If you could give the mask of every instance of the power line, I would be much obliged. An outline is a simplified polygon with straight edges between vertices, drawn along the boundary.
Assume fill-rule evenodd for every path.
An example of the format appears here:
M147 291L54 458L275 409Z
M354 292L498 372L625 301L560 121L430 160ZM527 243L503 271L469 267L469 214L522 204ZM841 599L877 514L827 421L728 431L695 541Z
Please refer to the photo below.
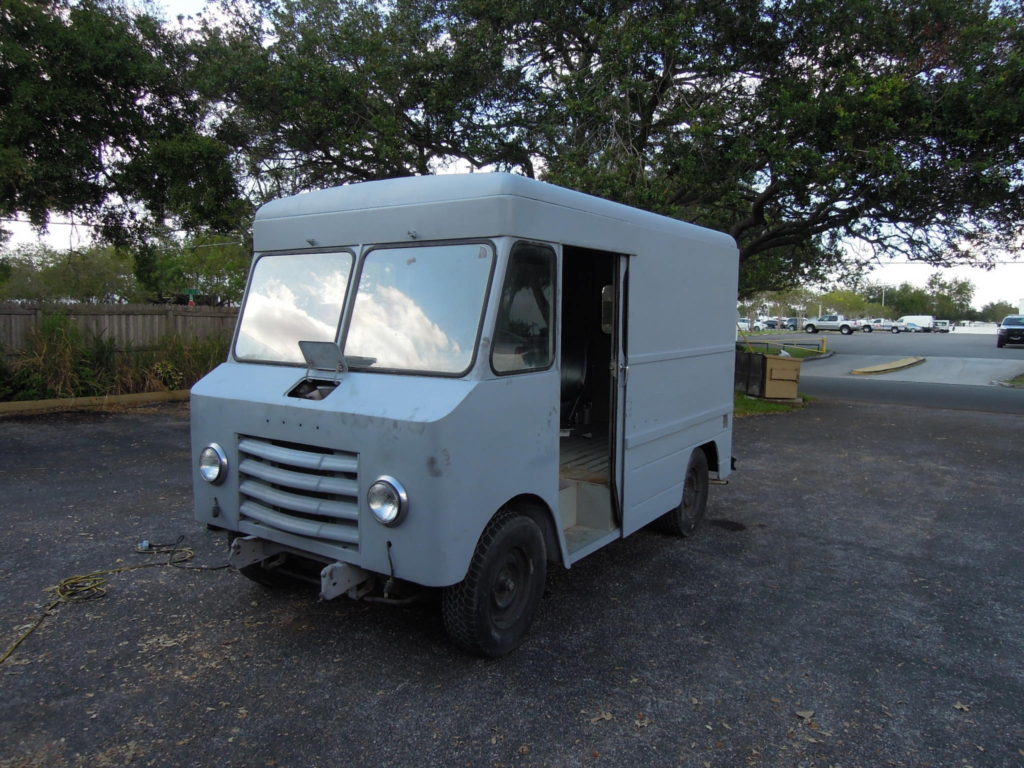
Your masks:
M986 261L978 263L959 263L947 265L936 265L923 261L916 260L894 261L876 262L872 264L875 266L882 267L892 265L907 265L928 266L936 269L945 268L963 267L982 268L988 265L1013 264L1024 264L1024 259L1012 259L1006 260Z
M54 225L78 227L83 227L100 228L102 225L80 222L54 221L49 221L42 227L47 228ZM35 225L30 220L24 219L3 217L0 221L11 223L27 224L34 227Z

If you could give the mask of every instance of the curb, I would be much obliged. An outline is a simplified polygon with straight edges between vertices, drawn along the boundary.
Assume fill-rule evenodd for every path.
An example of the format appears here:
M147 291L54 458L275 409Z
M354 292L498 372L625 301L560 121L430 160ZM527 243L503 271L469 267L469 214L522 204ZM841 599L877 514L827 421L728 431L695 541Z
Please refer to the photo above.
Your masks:
M900 359L892 362L851 370L850 373L854 375L875 375L882 374L915 366L925 362L927 358L915 356Z
M190 390L174 390L158 392L105 396L47 399L43 400L0 402L0 416L5 415L91 409L103 409L109 407L129 407L155 403L188 401L190 397Z

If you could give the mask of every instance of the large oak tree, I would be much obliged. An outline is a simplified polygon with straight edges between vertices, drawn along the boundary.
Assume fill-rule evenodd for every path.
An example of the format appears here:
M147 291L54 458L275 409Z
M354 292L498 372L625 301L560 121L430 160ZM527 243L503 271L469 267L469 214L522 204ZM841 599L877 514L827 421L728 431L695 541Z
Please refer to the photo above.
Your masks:
M840 3L823 0L605 0L517 0L499 5L486 0L452 0L460 22L488 30L530 87L531 98L511 107L529 129L527 149L547 179L730 232L740 243L744 291L782 286L819 274L838 263L846 244L857 240L881 255L899 255L940 264L965 259L985 261L1018 244L1024 209L1021 184L1024 125L1024 20L1020 2L852 0Z
M729 232L739 241L743 267L740 292L791 285L835 267L853 242L882 255L899 255L940 264L961 260L985 261L1016 245L1024 210L1021 188L1024 66L1024 15L1019 0L847 0L582 0L394 0L384 5L348 0L287 0L238 3L227 16L214 16L192 37L99 0L62 3L10 0L0 12L3 52L0 58L0 214L25 213L38 223L56 211L98 218L115 235L133 222L170 219L187 228L230 228L264 198L330 184L433 172L453 162L512 170Z
M203 129L209 106L195 99L179 57L182 44L159 20L102 0L4 0L0 16L0 217L22 216L41 227L54 215L72 217L100 228L109 239L125 241L158 233L172 220L179 227L238 228L245 209L239 205L236 177L229 163L229 147Z

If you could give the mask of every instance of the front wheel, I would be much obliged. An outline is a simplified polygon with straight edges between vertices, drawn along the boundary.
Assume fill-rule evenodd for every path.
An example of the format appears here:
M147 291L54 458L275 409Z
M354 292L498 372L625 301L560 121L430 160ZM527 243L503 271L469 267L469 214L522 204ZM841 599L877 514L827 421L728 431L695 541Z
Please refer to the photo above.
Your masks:
M892 328L891 326L890 332L894 334L899 334L900 330L897 326L893 326Z
M543 534L532 518L504 508L490 521L480 539L464 580L442 591L442 609L445 628L452 641L470 653L493 658L503 656L518 646L533 622L543 592L546 573L546 553Z
M871 333L873 329L871 326L864 326L863 328L863 332L867 333Z
M816 332L817 328L813 325L809 324L805 326L805 332L809 334L817 333Z
M841 326L840 331L842 335L852 335L853 329L849 326Z
M703 450L697 448L691 454L687 468L684 482L683 495L679 505L658 519L658 528L664 532L679 536L688 536L694 533L706 514L709 488L709 478L707 457Z

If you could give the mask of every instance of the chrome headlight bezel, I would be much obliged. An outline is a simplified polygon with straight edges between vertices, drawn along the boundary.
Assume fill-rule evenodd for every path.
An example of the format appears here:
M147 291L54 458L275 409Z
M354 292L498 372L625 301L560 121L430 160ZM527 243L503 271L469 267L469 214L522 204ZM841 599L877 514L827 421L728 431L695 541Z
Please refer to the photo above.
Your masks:
M403 522L408 512L409 502L405 487L394 477L382 475L369 486L366 496L367 504L376 521L387 527L395 527Z
M214 442L207 445L200 453L197 468L201 478L212 485L222 484L227 475L228 462L226 454L220 445Z

